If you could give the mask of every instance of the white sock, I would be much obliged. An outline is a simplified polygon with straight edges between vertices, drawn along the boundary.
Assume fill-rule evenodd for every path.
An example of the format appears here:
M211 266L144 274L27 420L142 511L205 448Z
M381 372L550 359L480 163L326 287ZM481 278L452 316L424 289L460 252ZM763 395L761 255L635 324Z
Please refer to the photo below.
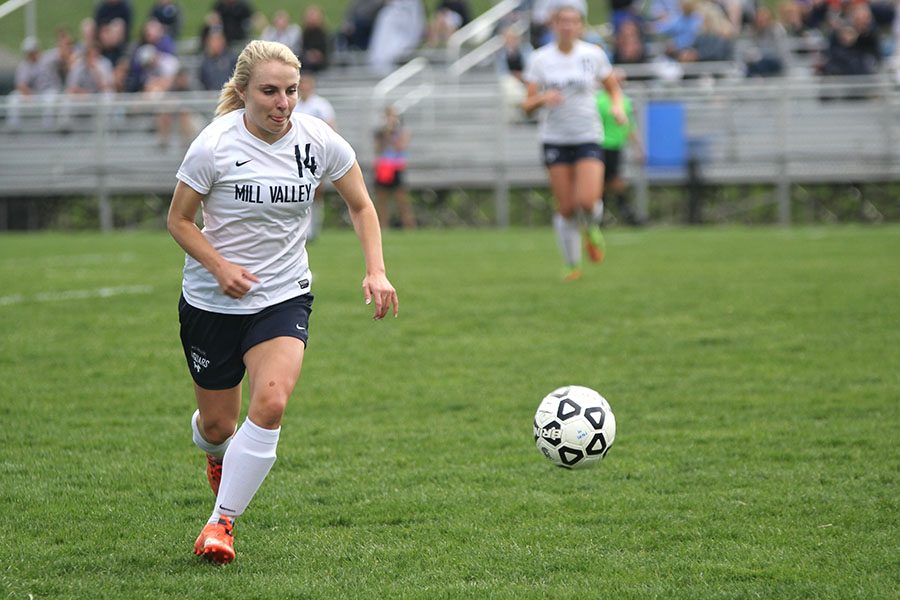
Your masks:
M579 228L576 216L568 219L556 212L553 217L553 223L556 234L559 247L567 266L573 267L581 264L581 249Z
M213 444L205 439L199 430L197 422L199 415L199 410L196 410L192 417L191 424L193 432L193 440L196 446L208 454L221 458L223 457L231 441L234 437L234 434L220 444Z
M604 213L604 203L602 198L593 204L591 218L593 223L599 226L602 222Z
M221 482L215 508L208 522L215 523L221 515L233 518L242 514L266 477L276 459L276 449L280 432L280 427L276 429L265 429L254 424L248 417L233 437L224 458Z

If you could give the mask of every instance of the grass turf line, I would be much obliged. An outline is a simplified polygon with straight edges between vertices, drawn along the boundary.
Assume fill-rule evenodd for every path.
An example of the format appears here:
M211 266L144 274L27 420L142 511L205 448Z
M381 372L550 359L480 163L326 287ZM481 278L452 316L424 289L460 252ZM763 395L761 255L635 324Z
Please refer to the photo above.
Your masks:
M900 587L897 516L900 277L900 228L876 227L611 231L608 261L571 285L557 281L559 261L550 230L426 231L385 237L389 274L401 293L401 318L372 323L359 289L363 262L351 233L330 231L310 249L316 299L304 372L287 412L276 467L236 529L237 562L221 570L200 563L190 547L211 506L202 456L190 443L192 392L176 334L181 252L163 233L0 236L0 270L8 296L149 284L147 294L0 305L0 413L3 425L0 447L0 594L12 597L450 597L747 597L886 598ZM530 419L543 394L569 382L595 387L609 399L620 423L616 444L599 468L577 473L554 468L532 447Z

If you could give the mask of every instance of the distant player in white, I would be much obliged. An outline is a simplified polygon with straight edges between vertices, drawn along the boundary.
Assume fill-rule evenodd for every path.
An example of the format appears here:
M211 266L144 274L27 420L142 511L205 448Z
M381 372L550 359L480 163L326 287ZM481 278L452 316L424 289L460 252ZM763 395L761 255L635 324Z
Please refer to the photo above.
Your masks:
M284 409L298 379L306 346L312 301L311 281L305 245L314 193L323 178L330 178L347 205L364 253L366 272L362 285L366 303L375 302L374 319L382 319L391 307L397 316L398 296L385 274L379 223L352 148L325 123L315 118L292 113L297 100L300 63L290 49L277 42L253 41L241 52L232 78L223 88L215 120L194 140L177 174L178 179L168 217L168 230L187 253L179 311L182 345L194 383L198 408L192 419L193 441L207 453L207 476L217 498L213 512L196 541L194 552L218 564L234 560L233 519L242 514L274 463ZM241 406L241 384L245 371L249 374L250 399L247 419L236 429ZM195 225L196 212L202 207L204 230Z
M301 76L299 88L299 98L294 111L298 113L307 114L323 120L336 130L336 115L333 107L327 99L317 94L317 81L315 75L308 73ZM309 242L315 240L321 231L324 220L324 210L322 197L324 189L320 187L317 191L313 208L313 218L308 238Z
M532 52L524 76L528 86L523 108L528 115L541 108L540 134L543 144L543 158L548 171L550 186L557 203L557 213L554 217L554 226L566 266L565 280L574 280L581 276L581 250L579 212L585 221L585 242L591 261L603 261L604 243L599 226L602 219L602 185L603 173L602 152L599 142L602 138L602 128L595 104L595 91L601 83L609 92L616 120L624 123L626 118L622 105L622 94L607 57L601 48L580 40L584 27L584 14L578 7L562 5L555 10L551 21L557 41Z

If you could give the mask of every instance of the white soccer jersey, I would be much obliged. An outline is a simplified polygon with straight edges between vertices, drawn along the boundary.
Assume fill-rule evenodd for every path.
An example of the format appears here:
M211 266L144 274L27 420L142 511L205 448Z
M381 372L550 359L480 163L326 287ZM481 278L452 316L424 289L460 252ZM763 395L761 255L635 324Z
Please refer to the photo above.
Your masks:
M336 117L333 107L329 101L321 96L313 94L306 101L299 99L294 110L299 113L311 115L329 123L334 122Z
M540 138L545 143L568 145L602 141L602 128L595 101L595 94L599 81L605 80L611 73L612 67L606 54L600 47L578 39L568 54L563 54L553 42L538 49L531 54L524 76L525 81L537 83L540 89L557 89L564 95L564 102L554 107L543 107L540 116Z
M225 259L245 268L261 280L240 300L224 295L212 274L190 255L186 256L182 290L187 303L200 309L226 314L253 314L266 307L309 292L311 280L305 243L311 220L311 209L316 189L323 178L339 179L353 166L356 156L350 145L324 122L295 112L291 117L291 130L273 145L252 136L243 122L244 110L237 110L216 119L204 129L190 147L177 174L178 179L205 196L202 206L204 236Z

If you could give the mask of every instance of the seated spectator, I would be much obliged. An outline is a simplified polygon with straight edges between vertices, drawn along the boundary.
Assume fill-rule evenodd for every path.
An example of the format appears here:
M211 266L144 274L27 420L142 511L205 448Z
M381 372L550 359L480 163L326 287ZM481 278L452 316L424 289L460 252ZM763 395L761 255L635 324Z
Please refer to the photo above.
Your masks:
M376 73L388 73L393 69L396 62L418 47L425 31L425 10L421 0L388 0L387 4L378 14L374 26L367 59L370 66Z
M625 23L635 21L640 19L640 10L637 0L610 0L610 20L613 27L614 35L618 36L621 28Z
M80 38L76 48L76 52L80 52L89 45L97 42L98 38L98 33L95 21L90 17L86 17L79 22L79 32Z
M161 52L176 55L177 51L174 39L167 34L164 26L157 20L151 18L144 23L139 41L139 45L149 44L154 46Z
M497 71L501 76L509 75L524 84L523 74L526 62L531 51L531 47L522 38L512 27L509 27L502 32L504 44L497 56Z
M647 57L645 47L640 29L636 20L632 19L622 22L615 37L612 55L612 62L615 64L629 64L642 63L647 61Z
M150 44L146 44L139 47L135 54L137 63L140 67L140 91L155 95L170 91L179 70L179 60L173 55L162 51Z
M56 43L55 47L44 53L42 60L49 62L56 71L61 85L65 82L69 72L77 57L75 45L74 41L70 33L66 28L61 27L56 29L55 35Z
M756 12L753 24L750 33L750 40L752 44L745 57L747 77L763 77L780 75L784 73L789 57L789 50L787 46L787 33L779 22L774 20L771 10L767 7L761 6Z
M36 103L43 105L42 116L42 125L47 128L54 126L56 118L55 101L62 87L59 74L52 60L46 60L41 50L38 40L33 37L27 37L22 43L23 58L15 70L15 89L8 98L7 128L16 129L21 125L21 106Z
M303 33L302 44L302 49L300 57L301 63L304 69L314 73L324 69L328 66L330 38L325 21L324 14L318 5L309 5L304 12L301 28Z
M331 103L326 99L317 93L317 80L315 74L306 74L301 76L298 91L298 101L293 112L310 115L318 118L324 121L335 130L336 126L336 113Z
M783 0L778 6L778 22L781 24L788 36L796 37L803 35L806 29L803 19L803 14L799 3L795 0Z
M75 62L66 79L66 93L71 94L96 94L113 92L115 88L113 64L101 54L97 44L91 44L86 46L80 56Z
M865 4L857 4L850 10L850 22L841 23L830 36L826 59L822 69L822 74L844 76L875 74L881 62L880 41L878 32L874 25L870 8Z
M218 0L213 7L213 11L220 16L224 34L229 45L240 44L249 38L251 21L253 16L254 10L247 0Z
M130 38L131 25L132 21L132 10L128 0L101 0L96 9L94 15L94 20L98 29L115 20L121 20L124 25L124 39L126 44Z
M733 59L734 41L736 30L718 5L711 3L700 4L703 17L702 26L694 42L693 47L682 52L679 59L683 62L726 61Z
M207 35L202 61L200 65L198 78L203 89L210 91L219 91L232 75L236 64L236 57L228 47L223 33L219 30L213 30Z
M173 40L177 40L180 34L182 22L181 10L174 0L156 0L149 14L149 18L156 20L163 26L167 35Z
M353 0L348 7L338 36L342 49L364 51L368 49L376 17L384 4L384 0Z
M681 0L679 12L673 17L668 17L658 22L655 27L657 33L667 39L666 46L669 55L682 59L682 55L688 57L703 26L703 16L699 9L700 0Z
M117 19L102 26L98 26L97 37L100 53L106 58L115 66L126 53L127 45L125 38L125 23L121 19Z
M440 0L436 6L434 15L428 25L428 38L427 42L430 47L445 46L450 36L470 21L470 9L467 0Z
M216 11L211 11L204 16L203 24L200 31L199 42L201 48L205 47L206 39L209 33L214 30L221 32L224 32L221 16Z
M272 23L263 30L260 37L261 40L279 42L289 47L296 56L300 57L302 49L302 32L300 26L295 23L291 23L290 17L286 10L280 10L275 12L272 18Z

